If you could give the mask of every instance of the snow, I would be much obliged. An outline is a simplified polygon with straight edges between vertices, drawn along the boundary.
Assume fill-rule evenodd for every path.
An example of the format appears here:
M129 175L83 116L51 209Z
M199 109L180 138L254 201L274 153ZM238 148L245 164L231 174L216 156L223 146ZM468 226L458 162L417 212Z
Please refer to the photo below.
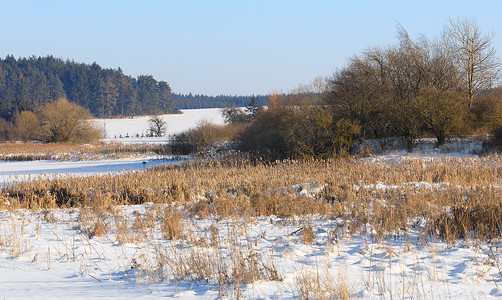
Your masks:
M216 280L177 279L172 273L177 264L161 262L158 256L181 260L195 253L212 261L223 260L230 268L239 252L245 256L244 263L256 256L258 265L275 269L281 281L264 278L251 283L242 283L240 293L243 298L274 299L294 299L299 297L302 286L311 285L316 292L315 283L332 285L332 291L343 287L351 297L361 299L437 299L500 299L502 295L502 243L495 241L489 243L469 243L465 241L452 245L440 240L424 240L420 228L426 221L418 219L409 220L409 230L400 236L390 235L380 240L372 240L371 228L365 233L350 234L347 226L340 218L328 220L313 216L308 221L314 234L314 240L311 244L303 241L305 219L283 219L279 216L257 217L248 220L212 218L207 219L185 218L186 231L192 236L189 240L167 240L162 237L159 224L144 232L150 235L145 239L125 240L115 223L121 215L130 222L126 232L132 232L133 220L166 207L147 203L142 205L117 207L114 212L105 212L110 231L102 236L90 236L81 225L84 211L72 209L0 211L0 298L9 299L151 299L158 298L213 299L220 297ZM117 160L0 162L0 185L37 177L84 176L135 171L174 161L153 156ZM376 162L399 164L411 159L429 160L444 156L476 157L483 146L477 141L459 142L435 149L428 140L423 140L413 154L400 151L360 159L361 163ZM128 143L163 142L165 138L117 138L120 134L132 136L146 134L148 117L128 119L104 119L96 121L106 125L107 139ZM223 123L218 109L185 110L183 115L163 115L168 125L168 135L193 127L198 120L206 119L219 124ZM411 182L395 185L384 182L373 184L361 182L354 187L383 191L405 188L428 189L442 189L449 183ZM308 182L281 188L285 191L314 198L324 187L321 183ZM208 235L212 227L220 241L219 246L213 246ZM238 292L230 287L225 292L227 298L236 298Z
M96 161L62 161L50 160L28 161L0 161L0 187L5 184L22 180L27 180L41 177L46 178L52 178L56 176L79 176L102 175L110 173L116 173L134 170L139 170L152 167L163 164L167 164L179 162L175 160L155 156L151 157L147 157L127 159L108 159Z
M96 161L66 161L48 160L13 162L8 162L0 160L0 187L8 183L39 177L45 177L50 178L56 176L63 176L67 175L76 176L99 175L121 172L131 170L139 170L161 164L172 163L172 159L164 160L164 157L154 156L148 156L144 157L127 159L107 159ZM111 119L95 119L96 122L104 127L106 131L106 137L103 141L110 142L118 142L126 144L155 143L164 143L168 141L168 137L140 137L147 134L149 116L142 116L142 117ZM176 134L196 126L199 121L207 121L217 124L224 124L222 116L219 108L211 108L209 109L200 109L182 110L183 114L172 114L160 116L166 121L167 125L166 135ZM140 136L136 138L136 133ZM119 138L121 134L124 138Z
M145 137L148 133L148 123L149 115L140 117L115 119L96 119L97 124L104 127L106 132L106 136L105 141L113 141L125 143L152 143L165 142L167 137L153 138ZM182 114L170 114L161 116L166 123L166 136L176 134L194 127L201 121L208 121L220 125L225 124L219 108L210 108L208 109L196 109L182 110Z
M312 218L311 222L316 240L309 245L302 241L302 226L300 220L287 222L279 217L260 217L244 225L241 220L194 220L187 223L194 238L204 239L210 225L218 229L222 246L197 246L181 241L165 241L157 231L152 238L136 242L119 243L116 239L117 232L98 237L89 237L77 228L78 210L54 210L49 212L26 211L0 212L0 222L5 244L15 244L20 248L18 252L8 250L0 252L0 297L7 299L45 299L60 298L87 299L91 298L124 299L147 299L165 297L192 299L218 298L218 290L214 282L191 280L179 280L168 274L172 267L167 264L159 266L154 262L159 253L180 253L179 257L188 256L191 251L214 258L221 257L230 263L236 252L232 241L241 246L240 251L248 251L252 248L259 262L275 266L283 281L261 280L240 286L244 298L276 299L291 299L299 296L299 285L318 280L336 285L343 282L350 296L363 299L386 298L449 298L468 299L472 298L497 299L502 295L502 289L498 288L502 279L497 263L501 252L485 245L458 244L452 247L440 241L422 241L420 233L410 230L406 237L372 241L370 235L347 235L347 229L338 221ZM151 203L138 206L119 207L117 214L133 218L155 208ZM152 270L163 269L159 276L165 277L154 283Z
M378 154L377 158L393 156L400 157L437 158L446 156L451 157L478 157L483 151L483 143L482 141L470 138L452 138L444 144L438 147L436 145L436 139L430 138L425 138L417 139L415 146L412 153L408 153L403 140L396 138L386 138L388 139L368 140L359 145L359 149L369 147L372 153Z

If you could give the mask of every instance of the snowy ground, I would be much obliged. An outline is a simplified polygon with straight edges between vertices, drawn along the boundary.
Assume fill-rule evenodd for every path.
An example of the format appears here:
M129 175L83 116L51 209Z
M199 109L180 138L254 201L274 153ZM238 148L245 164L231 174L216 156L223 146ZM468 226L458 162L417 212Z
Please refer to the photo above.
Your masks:
M96 121L105 128L106 134L105 141L112 141L126 143L152 143L166 142L166 137L154 138L145 137L148 133L148 116L140 117L116 119L97 119ZM182 110L183 114L170 114L161 116L167 124L166 127L166 136L172 135L194 127L201 121L208 121L218 125L225 124L219 108L210 108L208 109L198 109Z
M455 157L477 157L485 150L482 141L470 138L454 138L448 141L444 144L440 146L436 146L436 139L432 138L425 138L417 139L415 146L412 153L407 152L404 141L398 138L386 138L388 139L368 140L359 145L359 149L361 150L367 147L371 149L371 153L378 154L376 157L380 157L383 155L393 155L409 157L440 157L444 156Z
M290 299L306 296L305 291L310 291L309 297L329 298L330 293L347 293L350 297L361 299L502 299L502 245L496 242L480 244L466 242L450 245L438 240L425 240L420 232L421 220L410 220L413 224L408 232L378 241L372 241L371 230L362 234L350 234L342 219L326 220L313 216L308 221L314 235L310 242L304 240L305 220L282 219L277 216L246 219L184 219L187 238L167 241L162 235L162 225L154 222L138 231L134 228L154 214L161 212L165 207L147 203L140 206L122 206L112 211L86 216L87 212L75 209L57 209L49 211L0 211L0 298L7 299L146 299L159 298L214 299L222 295L229 298L241 297L251 299ZM144 157L118 160L58 162L54 161L0 162L0 185L39 176L81 176L136 170L162 163L173 162ZM483 146L478 142L461 142L436 149L425 139L411 156L401 151L365 158L361 160L391 160L396 163L408 159L427 159L444 155L461 156L474 156L481 152ZM193 268L215 266L230 270L237 265L256 266L263 278L253 282L219 288L218 282L199 280ZM167 115L168 135L193 127L198 120L205 119L221 124L222 120L218 109L186 111L183 115ZM147 117L132 119L104 120L108 140L113 140L121 134L133 136L146 133ZM101 236L89 234L89 229L98 216L103 216L109 232ZM120 142L155 142L161 139L121 138ZM422 182L405 184L435 187L435 183ZM201 263L184 270L189 261ZM225 280L233 279L236 275L229 271ZM389 188L386 183L382 183L382 189ZM323 290L327 294L314 294Z
M86 235L79 224L78 210L55 210L42 212L30 211L0 212L0 226L2 233L0 260L0 297L7 299L88 299L92 298L141 299L172 297L187 299L213 299L219 297L217 282L192 279L180 280L180 266L197 259L207 264L224 263L231 270L236 260L244 264L252 260L261 271L266 265L280 277L280 281L264 279L241 285L238 292L235 287L224 292L230 298L241 296L250 299L292 299L302 295L302 288L332 292L344 290L352 297L362 299L499 299L502 295L502 280L500 250L486 245L460 244L452 247L438 241L424 242L417 232L411 231L404 237L391 237L381 242L372 242L370 235L350 235L339 220L310 220L316 238L310 243L304 243L301 223L274 217L256 218L245 223L241 220L196 220L188 223L187 230L198 245L184 241L165 241L156 227L150 237L132 242L117 242L124 239L119 229L100 237ZM125 206L117 209L114 216L126 216L131 220L146 216L148 212L157 209L150 204L139 206ZM218 232L219 246L212 246L208 234L212 231ZM328 293L316 297L329 297Z
M186 237L168 241L162 236L160 220L149 222L148 217L160 213L166 206L149 204L118 207L112 211L86 216L89 212L73 209L59 209L40 211L0 211L0 297L7 299L39 299L68 298L141 299L164 298L207 299L240 297L250 299L293 299L303 296L314 298L329 298L330 293L347 293L350 297L360 299L500 299L502 295L502 244L493 240L490 244L465 241L452 245L429 237L425 240L422 229L423 219L410 220L409 230L377 241L373 240L371 227L366 233L350 234L346 224L340 219L327 220L313 216L308 219L286 219L276 216L245 219L232 219L210 218L205 220L184 218ZM256 266L263 278L236 286L228 285L222 290L216 280L198 280L195 268L214 265L228 269L225 279L236 275L230 270L240 264ZM122 161L84 162L78 167L75 162L67 162L68 170L98 174L112 170L120 171L129 163L131 168L142 169L141 161ZM9 166L11 170L49 170L51 162L30 162L26 166L17 162ZM363 159L399 162L408 159L432 159L426 156L402 156L398 154L375 156ZM103 216L109 232L101 236L88 234L98 216ZM289 188L307 195L320 189L314 183ZM402 184L431 188L441 188L437 183L412 182ZM304 239L306 224L312 227L313 237L309 242ZM393 187L382 182L378 189L388 189ZM65 171L61 164L56 167L58 174ZM147 226L137 230L135 226Z
M5 184L21 180L34 178L42 176L47 177L71 175L72 176L80 176L120 172L131 170L139 170L160 164L173 162L171 159L165 160L164 157L156 156L147 156L129 159L108 159L97 161L65 161L49 160L17 162L8 162L0 160L0 187ZM167 143L167 137L141 137L148 133L148 116L140 117L116 119L97 119L96 121L106 129L106 137L104 141L110 142L110 141L128 144L155 143ZM172 114L160 116L166 121L167 125L166 136L178 133L194 127L201 121L208 121L217 124L224 124L220 109L216 108L202 109L182 110L183 114Z

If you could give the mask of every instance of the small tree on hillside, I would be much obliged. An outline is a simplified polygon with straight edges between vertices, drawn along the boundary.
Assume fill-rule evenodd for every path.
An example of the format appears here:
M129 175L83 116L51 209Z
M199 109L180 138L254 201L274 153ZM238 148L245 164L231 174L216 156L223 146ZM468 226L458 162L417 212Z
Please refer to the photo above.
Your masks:
M161 137L166 131L167 123L158 115L154 115L149 118L148 123L150 133L154 136Z
M103 130L97 127L91 120L93 117L89 111L89 110L82 107L77 104L70 102L66 98L62 98L56 101L48 103L41 109L40 117L43 130L43 139L49 142L61 142L84 143L99 139L103 137Z

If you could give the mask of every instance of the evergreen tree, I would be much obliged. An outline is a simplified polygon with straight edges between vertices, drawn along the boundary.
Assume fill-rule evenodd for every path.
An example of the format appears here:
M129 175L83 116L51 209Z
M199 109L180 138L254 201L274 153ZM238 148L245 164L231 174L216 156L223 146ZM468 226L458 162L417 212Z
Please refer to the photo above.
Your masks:
M250 116L254 119L256 116L256 115L261 107L256 100L256 96L252 96L246 108L247 111Z

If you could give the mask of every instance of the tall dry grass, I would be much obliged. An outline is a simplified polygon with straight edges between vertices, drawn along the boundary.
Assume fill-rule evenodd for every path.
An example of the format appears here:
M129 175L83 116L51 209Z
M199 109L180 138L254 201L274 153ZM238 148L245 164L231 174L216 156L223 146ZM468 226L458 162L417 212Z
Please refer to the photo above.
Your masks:
M128 204L157 203L175 203L184 205L186 215L197 218L213 216L224 218L235 216L260 216L277 215L286 218L314 215L328 218L341 217L346 219L352 232L362 231L369 223L378 237L410 228L410 218L422 218L427 221L429 233L451 241L474 234L482 238L499 237L501 232L502 199L500 187L502 175L501 161L498 156L478 158L456 158L384 160L378 161L355 159L316 161L285 161L273 163L255 162L238 155L218 160L201 160L153 168L145 171L116 175L69 178L60 177L23 182L3 187L0 193L0 207L5 208L29 208L82 207L86 206L105 207ZM174 231L165 235L174 237L178 234Z
M389 237L405 237L409 230L418 231L423 243L438 238L454 243L461 239L483 241L500 240L502 213L501 161L498 156L478 158L444 158L430 159L408 158L374 160L364 159L289 161L266 163L248 159L240 154L216 160L198 160L117 175L32 180L4 186L0 191L0 208L10 214L23 214L24 209L41 209L40 220L62 229L67 226L76 231L81 240L62 238L61 247L48 249L34 258L46 263L49 270L53 261L68 259L80 262L82 274L87 274L89 257L96 251L91 240L102 238L117 241L121 250L131 244L142 245L131 256L120 250L122 270L129 278L139 282L176 281L190 281L217 289L220 297L243 298L245 287L261 281L284 281L288 275L272 249L267 256L257 240L266 237L266 232L250 233L257 216L277 216L275 224L296 229L287 231L285 237L306 245L324 243L316 233L316 221L337 218L328 232L328 247L335 249L339 240L361 233L371 241L387 241ZM345 299L353 297L354 286L340 273L337 278L322 262L313 269L307 268L295 277L295 296L304 299ZM0 250L15 258L29 252L30 243L23 229L24 217L16 215L17 222L0 227ZM383 271L368 275L367 286L386 292L393 284ZM63 221L56 211L75 211L70 220ZM121 205L146 204L133 208L135 212L123 212ZM494 248L492 262L500 267L499 250ZM410 285L403 280L403 296ZM393 252L389 247L389 269ZM67 210L56 210L52 208L71 208Z

